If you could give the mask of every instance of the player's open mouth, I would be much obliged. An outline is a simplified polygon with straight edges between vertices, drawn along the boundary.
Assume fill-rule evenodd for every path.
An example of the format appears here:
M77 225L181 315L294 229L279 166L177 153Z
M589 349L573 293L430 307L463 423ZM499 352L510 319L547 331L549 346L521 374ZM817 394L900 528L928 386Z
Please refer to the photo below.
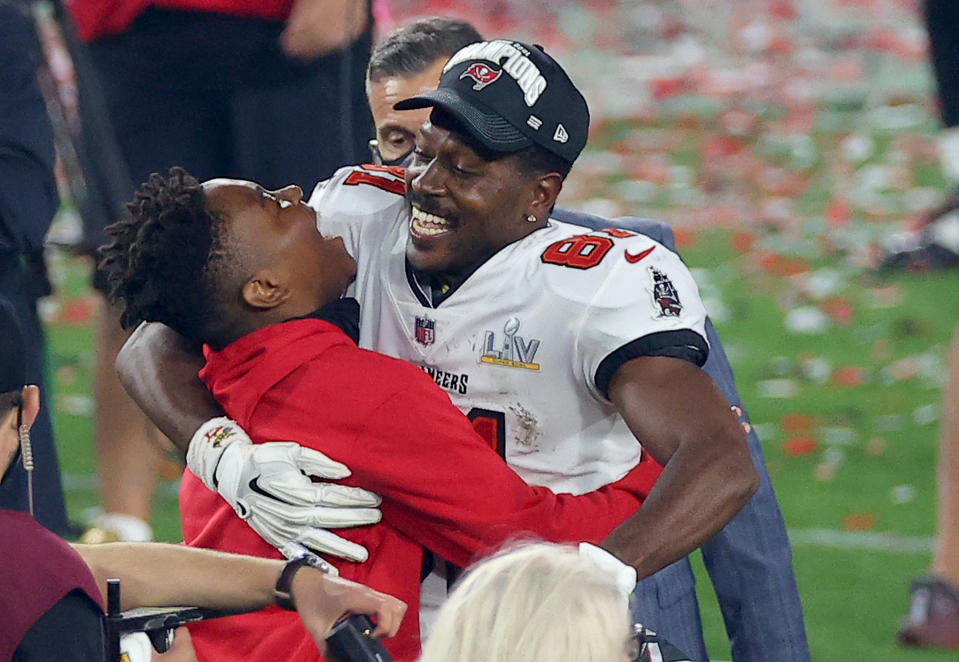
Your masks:
M441 235L451 230L449 222L446 218L426 212L411 204L411 217L410 228L411 234L415 237L433 237Z

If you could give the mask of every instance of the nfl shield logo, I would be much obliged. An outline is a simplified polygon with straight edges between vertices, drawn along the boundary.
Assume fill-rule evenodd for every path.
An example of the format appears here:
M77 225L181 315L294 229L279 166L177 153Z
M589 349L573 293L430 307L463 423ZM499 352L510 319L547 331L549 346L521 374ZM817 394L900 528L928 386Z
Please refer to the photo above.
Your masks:
M415 337L416 341L423 345L432 345L435 339L435 321L427 318L420 317L416 317L415 322Z

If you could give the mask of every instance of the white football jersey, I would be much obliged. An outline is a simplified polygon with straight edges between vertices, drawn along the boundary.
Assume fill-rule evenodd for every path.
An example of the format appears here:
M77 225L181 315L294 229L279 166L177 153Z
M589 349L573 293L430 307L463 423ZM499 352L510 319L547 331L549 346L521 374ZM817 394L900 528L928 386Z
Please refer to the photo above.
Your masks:
M355 293L361 305L360 345L411 362L429 372L457 406L473 420L474 426L529 484L548 486L555 492L582 494L619 479L638 463L642 449L603 392L612 374L622 361L616 351L632 342L641 356L668 345L706 348L704 326L706 314L691 274L675 253L645 236L619 231L595 231L555 221L497 252L436 306L431 305L429 290L420 287L407 269L405 253L410 216L399 171L366 167L342 169L317 187L308 203L317 210L319 230L325 235L341 235L358 265Z

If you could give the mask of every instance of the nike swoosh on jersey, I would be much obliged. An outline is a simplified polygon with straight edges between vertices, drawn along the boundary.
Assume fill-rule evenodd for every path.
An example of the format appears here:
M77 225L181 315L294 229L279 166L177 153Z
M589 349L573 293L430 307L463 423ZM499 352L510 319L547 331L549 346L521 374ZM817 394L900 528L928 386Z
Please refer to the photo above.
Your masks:
M258 475L249 481L249 486L252 491L273 500L289 505L295 505L290 502L283 499L267 491L259 485L259 480L260 476Z
M624 251L625 257L628 262L634 264L640 261L649 255L655 248L655 246L651 246L651 247L635 255L629 253L628 249Z

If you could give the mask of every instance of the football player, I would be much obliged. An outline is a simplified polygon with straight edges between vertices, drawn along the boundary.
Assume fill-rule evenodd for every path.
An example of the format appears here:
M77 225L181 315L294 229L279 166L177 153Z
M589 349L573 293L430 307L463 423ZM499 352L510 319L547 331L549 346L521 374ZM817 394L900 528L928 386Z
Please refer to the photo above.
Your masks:
M732 370L714 326L707 317L705 329L711 352L703 369L714 379L745 426L753 463L760 476L760 488L732 521L700 549L722 611L735 660L743 661L778 660L782 662L808 662L810 657L786 527L766 469L761 443L750 424L735 383ZM396 101L434 89L446 61L460 48L483 39L469 25L454 19L429 18L412 21L388 33L371 54L366 86L378 139L373 150L374 163L381 165L407 165L412 158L413 143L420 126L428 119L430 108L396 111L392 106ZM641 582L633 606L637 617L657 628L676 629L671 623L690 624L690 637L698 627L699 615L693 572L688 560L678 561ZM636 217L608 220L558 207L551 214L551 218L596 230L615 227L646 235L674 250L672 231L664 223Z

